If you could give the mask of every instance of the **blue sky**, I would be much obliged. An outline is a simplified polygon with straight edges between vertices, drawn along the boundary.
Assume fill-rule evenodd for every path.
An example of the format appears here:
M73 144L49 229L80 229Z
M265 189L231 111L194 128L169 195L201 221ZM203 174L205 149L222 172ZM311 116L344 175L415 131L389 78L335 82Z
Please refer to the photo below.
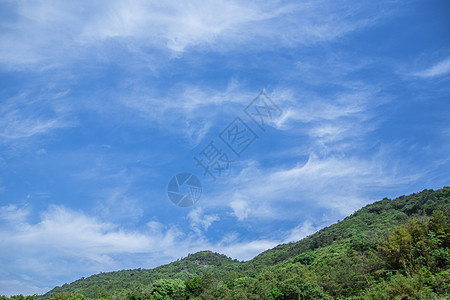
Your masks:
M151 268L201 250L213 250L244 261L278 244L298 240L345 217L372 201L449 185L450 170L450 2L449 1L264 1L164 1L0 1L0 243L0 295L41 293L62 284L100 272L134 268ZM172 176L182 172L192 173L202 182L202 196L195 205L185 208L175 206L167 197L167 186ZM238 157L221 143L219 135L238 116L259 137ZM194 160L212 140L233 162L214 182ZM264 132L243 111L263 90L283 112L266 123Z

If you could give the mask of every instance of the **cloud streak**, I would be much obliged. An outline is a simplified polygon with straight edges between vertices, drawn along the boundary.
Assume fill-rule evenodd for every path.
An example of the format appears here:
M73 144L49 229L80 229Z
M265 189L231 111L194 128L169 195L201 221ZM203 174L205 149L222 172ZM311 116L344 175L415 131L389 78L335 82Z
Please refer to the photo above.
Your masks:
M432 78L440 76L443 76L449 73L450 73L450 57L448 57L438 62L432 66L423 70L419 71L413 74L416 76L424 78Z
M332 40L376 22L378 17L370 18L357 17L357 12L374 8L351 5L337 5L322 1L316 1L297 3L270 1L265 3L228 1L197 1L186 3L168 1L163 4L153 1L113 1L90 3L69 3L61 1L50 3L43 1L33 2L20 1L10 4L14 12L13 22L9 26L2 29L2 46L0 46L0 63L13 68L21 68L57 66L64 62L90 57L96 60L108 60L116 55L109 46L116 45L128 54L139 53L155 62L152 58L160 51L172 53L175 58L188 50L199 48L207 51L212 49L220 51L231 50L235 51L242 47L252 50L282 46L305 45ZM142 51L149 48L154 51ZM278 35L281 30L284 34Z
M70 106L61 100L66 96L67 92L59 92L45 91L37 95L27 92L22 91L19 95L5 99L0 107L0 137L3 142L30 138L34 136L47 134L57 129L73 126L74 122L69 119Z

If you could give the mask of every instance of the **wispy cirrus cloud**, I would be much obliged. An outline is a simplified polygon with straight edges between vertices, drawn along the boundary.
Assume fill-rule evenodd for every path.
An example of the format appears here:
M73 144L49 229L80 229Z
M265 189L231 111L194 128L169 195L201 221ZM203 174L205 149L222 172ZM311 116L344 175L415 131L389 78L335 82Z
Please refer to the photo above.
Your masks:
M69 118L70 106L63 99L68 92L45 92L42 94L35 94L22 92L18 95L10 98L4 99L0 108L0 136L3 141L10 141L29 138L37 135L46 134L58 129L73 126L74 122Z
M107 220L124 223L126 221L136 222L141 219L144 213L143 209L138 199L126 195L126 186L122 187L118 187L114 188L109 191L102 191L102 193L106 195L105 199L98 200L95 206L94 210L97 215L101 216L103 220Z
M444 59L427 68L414 73L412 74L415 76L425 78L431 78L439 76L443 76L449 73L450 73L450 57L448 57Z
M36 118L27 118L23 119L18 116L16 111L8 114L1 124L3 128L2 132L0 135L2 138L9 139L17 139L30 137L39 134L45 133L51 131L55 129L66 127L64 123L56 119L52 119L48 120Z
M271 1L265 3L226 1L201 1L185 3L170 1L164 3L141 1L113 1L90 3L70 3L58 1L51 4L43 1L33 2L18 1L8 5L13 14L10 24L2 29L2 42L0 48L1 64L11 67L29 68L33 66L59 66L63 63L89 57L95 60L104 61L122 54L119 53L139 54L141 61L158 62L153 58L160 51L168 51L177 56L190 48L213 49L221 51L228 49L237 50L241 47L254 50L268 47L301 45L331 40L375 23L381 15L380 11L371 18L357 16L359 12L375 9L370 4L359 5L332 4L325 1L315 1L298 3ZM111 45L116 45L115 50L109 49ZM149 48L155 51L142 51ZM285 34L279 35L281 29Z
M150 90L144 90L134 91L126 95L116 95L117 99L116 105L117 113L123 113L125 109L129 114L134 116L133 121L141 120L145 125L170 130L178 135L182 135L186 141L189 141L191 147L197 146L208 134L213 126L224 119L230 118L245 107L256 95L256 91L251 91L244 87L239 85L235 80L231 80L225 89L220 89L202 88L198 86L188 85L168 91L168 94L163 96L154 95L154 92Z
M294 208L301 208L307 206L310 210L321 211L332 220L336 220L353 212L366 204L376 200L382 196L371 196L367 190L386 191L392 188L418 181L423 177L419 170L403 169L390 163L396 157L383 151L379 151L370 157L364 157L341 155L311 153L306 163L300 162L293 166L285 167L263 168L257 163L248 161L244 163L247 167L225 179L227 181L216 192L217 196L209 198L206 207L229 207L236 218L244 223L256 220L288 220L308 217L307 213L303 214ZM323 221L320 216L314 216L315 226ZM230 198L230 190L235 191Z

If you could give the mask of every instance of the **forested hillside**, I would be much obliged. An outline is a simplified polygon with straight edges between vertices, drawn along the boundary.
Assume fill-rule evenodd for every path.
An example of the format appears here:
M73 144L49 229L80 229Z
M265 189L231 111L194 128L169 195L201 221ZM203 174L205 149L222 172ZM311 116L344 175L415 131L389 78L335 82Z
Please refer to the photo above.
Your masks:
M82 299L86 298L109 299L335 299L449 299L450 292L450 186L436 191L428 190L391 200L387 198L366 206L340 222L325 228L299 242L280 245L264 252L247 262L240 262L220 254L204 251L189 255L185 258L151 270L139 269L97 274L54 289L37 298L66 299Z

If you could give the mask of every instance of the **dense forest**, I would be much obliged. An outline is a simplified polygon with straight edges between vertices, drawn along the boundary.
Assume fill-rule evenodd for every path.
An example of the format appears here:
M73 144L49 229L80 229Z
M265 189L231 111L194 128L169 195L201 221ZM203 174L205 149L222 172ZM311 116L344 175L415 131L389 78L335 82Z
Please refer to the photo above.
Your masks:
M241 262L210 251L204 251L189 255L185 258L153 269L137 269L97 274L53 289L43 295L28 296L0 297L0 300L14 299L18 300L47 299L59 300L108 299L127 299L131 300L148 299L450 299L450 186L436 191L428 190L391 200L387 198L366 206L338 223L325 228L298 242L280 245L264 252L249 261Z

